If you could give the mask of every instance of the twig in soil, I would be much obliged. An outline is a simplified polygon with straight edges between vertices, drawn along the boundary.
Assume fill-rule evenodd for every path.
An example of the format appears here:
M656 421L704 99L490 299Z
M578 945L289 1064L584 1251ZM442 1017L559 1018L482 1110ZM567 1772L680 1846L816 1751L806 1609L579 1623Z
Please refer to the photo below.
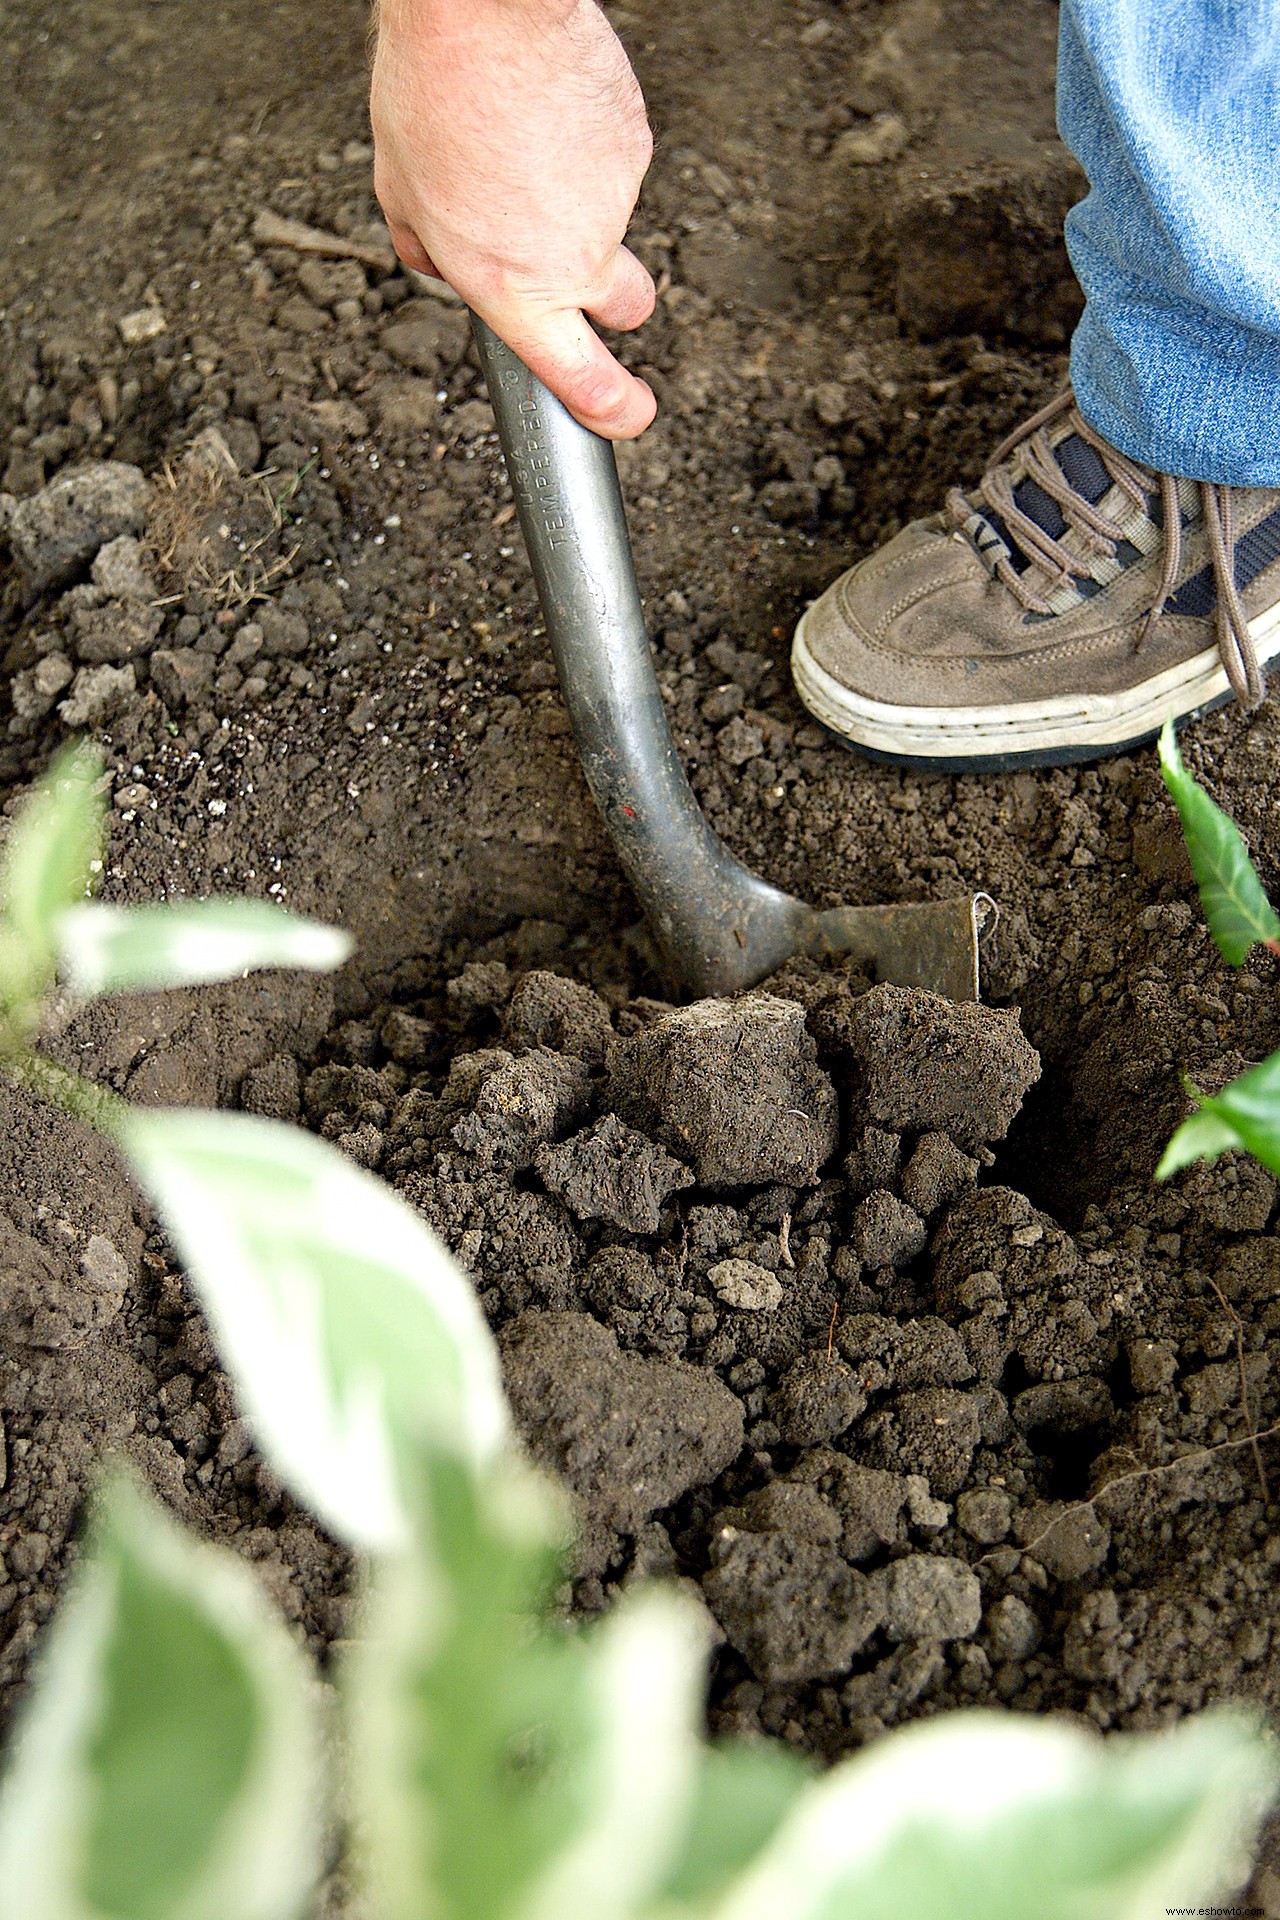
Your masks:
M1075 1514L1091 1511L1104 1495L1127 1483L1151 1479L1187 1466L1197 1465L1219 1453L1250 1447L1257 1453L1261 1442L1280 1436L1280 1422L1260 1431L1254 1431L1241 1438L1222 1442L1178 1457L1158 1465L1138 1468L1110 1479L1091 1499L1072 1503L1029 1541L1020 1544L1019 1551L1026 1555ZM975 1564L982 1565L1003 1549L993 1549L991 1553L982 1555Z
M787 1270L794 1271L796 1264L790 1248L790 1232L792 1216L788 1210L783 1216L779 1225L778 1234L779 1254L780 1264Z
M838 1301L833 1304L829 1328L826 1358L828 1365L833 1360L834 1336L839 1305Z
M331 233L279 215L264 207L254 219L252 238L263 245L285 247L299 252L334 258L350 258L390 274L399 263L392 247L361 242Z
M1242 1408L1249 1436L1252 1441L1255 1465L1264 1501L1269 1501L1269 1486L1257 1436L1250 1400L1243 1339L1243 1327L1240 1317L1216 1281L1209 1276L1209 1284L1232 1323L1234 1329Z

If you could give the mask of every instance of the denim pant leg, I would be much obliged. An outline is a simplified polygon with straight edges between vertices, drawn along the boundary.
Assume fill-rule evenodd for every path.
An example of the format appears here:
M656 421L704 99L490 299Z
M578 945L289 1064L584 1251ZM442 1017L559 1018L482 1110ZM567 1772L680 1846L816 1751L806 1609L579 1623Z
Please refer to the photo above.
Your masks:
M1235 485L1280 486L1280 0L1061 0L1058 106L1059 129L1088 175L1091 191L1066 219L1067 246L1088 303L1072 344L1071 373L1082 414L1122 451L1162 472Z

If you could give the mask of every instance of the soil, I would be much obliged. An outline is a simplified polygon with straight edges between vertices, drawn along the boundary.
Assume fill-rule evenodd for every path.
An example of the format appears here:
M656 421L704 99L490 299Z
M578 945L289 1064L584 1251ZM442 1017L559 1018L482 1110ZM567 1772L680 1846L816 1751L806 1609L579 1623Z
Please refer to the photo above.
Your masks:
M793 618L836 572L978 470L997 438L1060 386L1077 298L1059 232L1082 182L1052 131L1054 6L1040 0L636 0L611 10L645 81L660 138L634 241L662 286L656 319L622 350L660 394L659 424L620 457L663 686L678 746L713 825L759 871L822 905L988 888L1002 904L980 1011L796 964L745 1001L672 1008L576 765L462 313L383 258L363 104L363 7L227 0L215 33L195 0L14 1L0 34L11 77L0 179L0 787L8 810L71 728L102 745L113 803L104 894L130 900L255 891L355 928L361 950L335 982L276 977L58 1016L50 1046L135 1100L233 1104L314 1126L420 1206L477 1279L532 1448L576 1489L584 1530L568 1600L590 1613L644 1572L695 1582L717 1626L710 1723L837 1756L906 1719L983 1702L1142 1729L1227 1697L1280 1706L1270 1595L1280 1554L1274 1443L1248 1444L1280 1418L1269 1345L1280 1316L1274 1181L1233 1157L1156 1188L1152 1169L1184 1106L1180 1071L1211 1087L1280 1044L1273 959L1259 954L1233 975L1211 948L1150 752L1079 770L962 779L867 765L807 721L785 672ZM105 1147L0 1085L0 1714L8 1721L70 1558L83 1491L106 1450L124 1451L189 1523L243 1552L319 1655L347 1623L348 1564L255 1457L193 1298ZM1273 704L1203 722L1185 751L1278 878L1280 716ZM365 256L321 259L279 242L281 218L326 230ZM1264 1865L1253 1895L1280 1912L1280 1881Z

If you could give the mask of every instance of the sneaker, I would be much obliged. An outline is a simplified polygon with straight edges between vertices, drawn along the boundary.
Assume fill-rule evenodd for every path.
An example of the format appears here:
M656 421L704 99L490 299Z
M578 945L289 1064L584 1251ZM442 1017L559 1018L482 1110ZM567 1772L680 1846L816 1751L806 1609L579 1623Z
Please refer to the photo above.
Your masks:
M906 765L982 771L1061 764L1122 752L1154 737L1168 716L1180 720L1231 699L1255 706L1265 695L1264 667L1280 650L1280 488L1231 488L1158 474L1119 453L1082 419L1069 389L1005 440L973 496L953 488L942 513L912 524L841 578L805 612L795 634L792 662L798 694L816 719L868 754Z

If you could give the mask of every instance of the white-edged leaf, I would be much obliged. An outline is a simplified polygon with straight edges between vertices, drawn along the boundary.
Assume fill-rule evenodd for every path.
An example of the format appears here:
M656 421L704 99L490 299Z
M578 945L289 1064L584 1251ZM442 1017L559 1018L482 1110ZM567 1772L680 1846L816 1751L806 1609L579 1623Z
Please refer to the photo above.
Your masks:
M1263 1815L1276 1796L1277 1768L1273 1744L1254 1722L1230 1712L1203 1715L1168 1733L1101 1742L1073 1728L1020 1715L953 1713L885 1738L808 1789L761 1857L707 1913L707 1920L993 1920L1147 1920L1171 1907L1194 1907L1241 1885Z
M1178 809L1193 871L1211 933L1225 960L1238 968L1254 945L1263 943L1280 951L1280 922L1267 897L1238 828L1187 771L1181 757L1171 721L1166 721L1158 742L1162 775Z
M294 1920L306 1903L318 1866L322 1770L313 1677L248 1570L230 1554L185 1537L152 1501L122 1477L109 1483L98 1502L92 1537L49 1635L0 1798L0 1920L256 1920Z
M13 1004L44 989L55 965L55 920L69 905L84 898L103 837L104 805L96 787L101 767L97 753L83 746L72 746L62 751L15 816L0 859L0 917L6 936L0 951L0 1001Z
M589 1734L586 1637L545 1627L568 1533L566 1504L554 1486L512 1453L493 1475L478 1477L437 1454L422 1456L410 1485L414 1521L408 1550L381 1558L373 1568L364 1630L348 1655L345 1695L351 1720L351 1792L379 1920L416 1920L435 1910L455 1920L508 1920L548 1862L580 1828L589 1796L583 1767Z
M374 1551L396 1546L406 1538L405 1508L395 1457L403 1442L422 1442L479 1465L491 1458L510 1431L495 1347L470 1282L418 1216L380 1181L354 1166L342 1153L299 1129L247 1116L183 1110L133 1109L121 1121L116 1135L197 1286L260 1449L297 1498L348 1544Z
M588 1705L593 1730L578 1763L587 1797L581 1828L551 1863L520 1910L520 1920L563 1920L566 1915L591 1915L593 1920L626 1920L645 1911L682 1850L685 1811L694 1790L700 1756L699 1738L710 1638L705 1613L676 1588L657 1585L642 1588L622 1601L591 1636Z
M96 902L73 906L58 917L56 934L60 974L74 993L94 995L212 983L242 977L251 970L272 967L330 971L342 965L354 948L348 933L290 912L265 900L211 898L168 905L128 907Z
M702 1907L748 1867L767 1845L800 1796L818 1778L816 1763L778 1740L717 1742L703 1746L693 1792L686 1806L683 1842L660 1891L659 1905Z

